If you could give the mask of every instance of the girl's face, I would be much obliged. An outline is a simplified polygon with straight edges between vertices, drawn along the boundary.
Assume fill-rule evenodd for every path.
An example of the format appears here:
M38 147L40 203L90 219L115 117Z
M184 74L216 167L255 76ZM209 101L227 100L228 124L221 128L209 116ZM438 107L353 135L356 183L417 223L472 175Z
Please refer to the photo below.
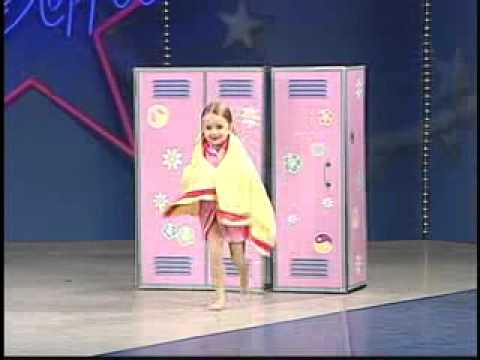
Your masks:
M219 145L223 143L227 138L230 132L230 125L225 117L216 114L210 113L203 117L202 122L202 132L206 140L211 144L215 145Z

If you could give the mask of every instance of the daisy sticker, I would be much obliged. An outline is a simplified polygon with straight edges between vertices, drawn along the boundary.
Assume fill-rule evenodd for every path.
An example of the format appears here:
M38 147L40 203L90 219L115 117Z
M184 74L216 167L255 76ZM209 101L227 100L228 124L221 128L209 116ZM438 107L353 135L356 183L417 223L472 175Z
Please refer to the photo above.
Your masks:
M153 202L154 206L161 211L163 211L167 205L168 203L168 198L166 194L162 193L157 193L154 195Z
M166 150L162 156L163 156L163 160L162 164L168 168L168 170L176 170L182 165L183 161L183 155L175 148L169 148L171 149L166 149Z

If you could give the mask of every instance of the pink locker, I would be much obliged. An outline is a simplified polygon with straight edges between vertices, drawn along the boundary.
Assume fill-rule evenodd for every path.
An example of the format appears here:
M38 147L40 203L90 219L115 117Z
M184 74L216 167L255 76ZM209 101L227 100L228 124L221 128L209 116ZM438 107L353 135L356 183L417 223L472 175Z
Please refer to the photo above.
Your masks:
M160 209L180 194L180 180L183 168L190 162L194 142L200 131L200 115L204 105L213 100L225 101L232 109L236 131L249 152L261 175L263 171L264 131L265 73L263 68L188 68L170 67L166 68L135 68L136 158L136 192L137 196L136 249L136 272L137 285L141 288L211 288L208 251L197 218L187 217L161 218ZM250 282L253 289L263 290L265 279L265 262L253 249L247 246L247 257L251 265ZM238 287L238 270L231 260L226 243L224 261L226 272L226 284L228 288Z
M272 67L272 124L273 130L272 153L274 157L273 176L273 194L278 228L277 245L273 260L273 291L293 291L346 292L366 285L366 254L367 238L366 227L364 118L365 66L342 67L344 66L327 67Z

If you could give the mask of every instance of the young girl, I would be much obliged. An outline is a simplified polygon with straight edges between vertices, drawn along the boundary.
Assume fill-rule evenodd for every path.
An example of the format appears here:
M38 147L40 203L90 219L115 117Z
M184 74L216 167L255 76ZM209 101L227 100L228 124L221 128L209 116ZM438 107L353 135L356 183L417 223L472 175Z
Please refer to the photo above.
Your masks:
M224 284L223 253L223 243L228 242L232 259L239 269L241 292L246 293L248 289L249 269L245 257L245 242L248 241L263 255L269 256L274 244L275 228L274 212L260 177L250 157L233 130L233 123L231 111L226 105L220 102L212 102L205 107L201 115L201 137L195 145L191 162L184 170L182 176L182 185L183 195L176 201L168 206L164 212L165 216L191 215L198 216L205 238L208 242L213 282L216 290L216 301L209 306L209 310L222 310L226 304L226 294Z

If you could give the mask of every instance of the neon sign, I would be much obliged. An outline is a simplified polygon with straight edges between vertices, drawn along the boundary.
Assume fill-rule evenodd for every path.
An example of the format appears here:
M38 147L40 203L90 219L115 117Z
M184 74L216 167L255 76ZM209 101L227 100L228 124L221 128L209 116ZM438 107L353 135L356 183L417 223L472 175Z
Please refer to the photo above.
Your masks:
M24 0L22 5L19 4L20 10L13 11L12 6L15 0L4 0L4 13L5 21L4 36L14 30L28 14L37 11L44 26L49 27L56 27L65 24L67 38L72 36L72 26L76 7L82 0ZM88 29L89 36L93 33L96 14L96 4L97 0L83 0L89 4ZM118 9L122 9L130 5L134 0L111 0L114 6ZM145 6L153 5L157 0L136 0ZM17 4L20 2L17 0Z

